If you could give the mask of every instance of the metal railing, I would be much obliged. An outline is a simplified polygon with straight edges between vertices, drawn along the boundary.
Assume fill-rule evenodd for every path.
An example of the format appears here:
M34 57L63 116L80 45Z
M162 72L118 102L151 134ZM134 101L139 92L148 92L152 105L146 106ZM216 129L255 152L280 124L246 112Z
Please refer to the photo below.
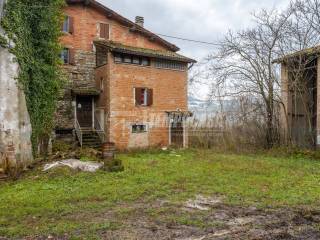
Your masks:
M101 123L100 122L96 116L95 114L94 121L95 119L94 128L95 132L97 133L100 138L101 142L104 143L106 139L106 137L105 133L104 128L101 127Z
M75 129L77 137L79 141L81 148L83 145L83 131L82 133L81 127L77 119L75 121Z

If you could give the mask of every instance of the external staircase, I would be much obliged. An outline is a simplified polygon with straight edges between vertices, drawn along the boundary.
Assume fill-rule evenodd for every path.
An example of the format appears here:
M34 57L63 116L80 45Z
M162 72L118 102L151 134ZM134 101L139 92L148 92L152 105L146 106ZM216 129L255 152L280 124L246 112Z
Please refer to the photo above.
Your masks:
M97 130L88 129L84 129L82 133L82 147L99 148L101 148L102 144L102 140L99 135L96 131Z
M100 124L96 119L94 126L91 128L86 128L80 127L80 124L76 120L75 126L75 130L77 138L81 147L100 148L105 141L105 133L103 129L102 129Z

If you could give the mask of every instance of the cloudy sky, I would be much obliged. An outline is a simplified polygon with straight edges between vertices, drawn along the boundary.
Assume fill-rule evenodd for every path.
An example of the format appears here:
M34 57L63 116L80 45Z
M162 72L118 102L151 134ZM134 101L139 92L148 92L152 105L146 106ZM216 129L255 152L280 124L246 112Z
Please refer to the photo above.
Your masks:
M283 9L289 2L289 0L98 0L102 3L133 21L136 15L145 16L145 27L153 32L163 34L209 42L215 42L220 38L230 29L236 30L250 26L252 23L250 14L262 8L276 8ZM212 51L213 46L187 42L168 38L166 39L180 47L182 53L199 61L206 56Z

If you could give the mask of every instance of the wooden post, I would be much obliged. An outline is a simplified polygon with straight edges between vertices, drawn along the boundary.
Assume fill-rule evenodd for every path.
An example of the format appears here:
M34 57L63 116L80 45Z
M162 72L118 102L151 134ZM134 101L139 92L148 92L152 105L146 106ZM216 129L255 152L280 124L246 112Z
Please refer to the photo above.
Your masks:
M94 97L92 97L92 128L94 131L95 127L95 110Z
M316 125L316 147L319 148L320 148L320 114L320 62L318 57L317 59L317 78L316 82L317 90L317 95L316 112L317 116Z
M172 142L171 143L172 132L171 131L172 123L170 115L168 115L168 121L169 127L168 125L169 129L169 142L168 140L169 146L171 146Z
M281 116L280 121L281 119L281 125L283 129L282 134L281 134L283 139L286 144L288 144L291 137L291 119L292 97L289 90L289 79L288 68L287 64L283 63L281 65L281 95L283 103L281 107L281 113L280 111Z
M183 147L186 148L188 147L188 133L187 128L187 124L186 120L187 122L187 117L184 116L182 121L183 127Z
M75 120L74 121L75 127L77 124L77 96L75 96L75 102L74 111L75 109L74 116Z

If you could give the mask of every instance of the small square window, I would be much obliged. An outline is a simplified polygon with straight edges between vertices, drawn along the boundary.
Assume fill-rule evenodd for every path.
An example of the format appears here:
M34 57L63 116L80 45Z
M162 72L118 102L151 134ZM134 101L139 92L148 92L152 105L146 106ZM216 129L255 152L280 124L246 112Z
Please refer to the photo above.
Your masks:
M139 124L136 124L132 125L132 133L143 133L147 132L147 126L145 125Z

